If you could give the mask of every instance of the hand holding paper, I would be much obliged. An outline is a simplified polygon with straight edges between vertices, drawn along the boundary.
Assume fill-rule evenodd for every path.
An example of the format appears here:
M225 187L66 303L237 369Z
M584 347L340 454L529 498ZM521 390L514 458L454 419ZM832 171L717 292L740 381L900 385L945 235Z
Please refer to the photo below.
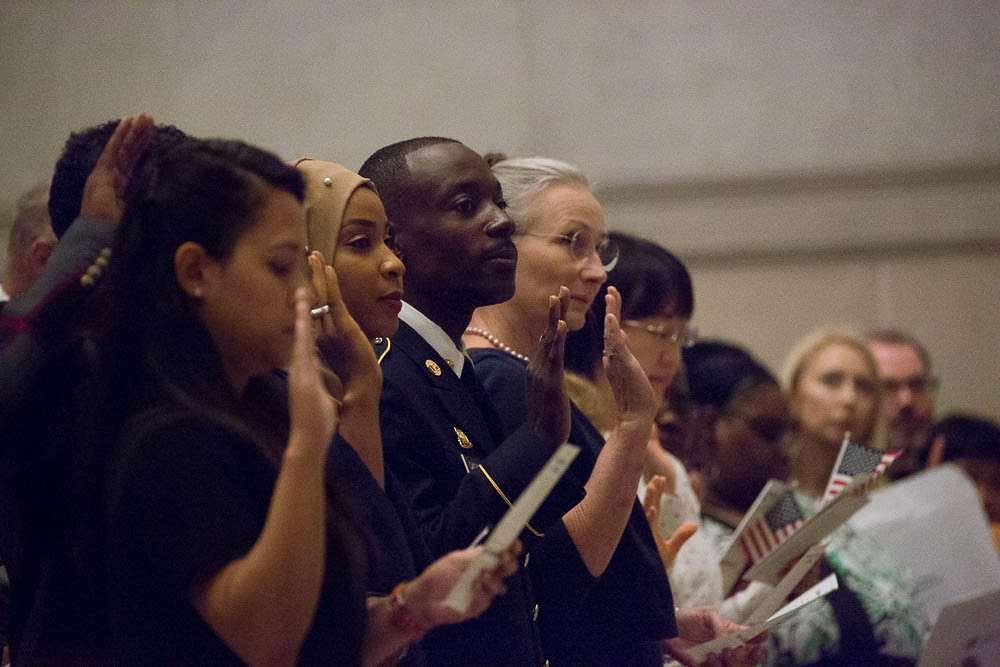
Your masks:
M497 555L484 553L483 547L476 546L457 551L450 552L433 563L418 577L407 585L407 605L415 617L420 619L427 628L464 621L479 615L489 606L495 596L505 594L504 579L515 571L521 550L520 540L515 540L506 549ZM476 569L469 588L469 603L465 609L457 610L446 602L447 596L457 582L471 570L474 565Z
M678 609L677 616L678 636L667 641L667 646L670 654L684 665L691 666L705 664L709 652L699 655L691 652L696 648L729 637L733 637L749 630L746 626L740 625L722 617L714 608L708 607ZM715 659L709 660L707 664L728 667L757 664L763 660L764 654L763 642L767 635L757 632L755 636L722 645L710 652L716 655Z
M831 574L801 596L788 604L764 622L749 626L740 626L742 629L721 636L693 647L687 650L687 655L694 660L694 664L700 664L711 654L721 654L726 648L735 649L743 646L763 633L787 619L802 607L819 599L838 588L836 574Z
M468 566L448 594L443 603L459 613L465 613L473 601L473 587L481 572L495 566L498 558L517 538L531 517L569 466L579 451L579 447L567 443L560 446L507 512L490 534L481 552Z

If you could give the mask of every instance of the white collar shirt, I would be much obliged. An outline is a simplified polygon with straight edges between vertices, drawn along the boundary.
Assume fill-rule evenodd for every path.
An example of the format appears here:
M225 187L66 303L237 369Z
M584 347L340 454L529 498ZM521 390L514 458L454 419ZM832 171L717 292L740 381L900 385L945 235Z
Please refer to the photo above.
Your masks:
M411 305L404 301L398 318L415 330L448 364L459 378L467 360L471 367L472 361L468 357L464 342L459 348L441 327Z

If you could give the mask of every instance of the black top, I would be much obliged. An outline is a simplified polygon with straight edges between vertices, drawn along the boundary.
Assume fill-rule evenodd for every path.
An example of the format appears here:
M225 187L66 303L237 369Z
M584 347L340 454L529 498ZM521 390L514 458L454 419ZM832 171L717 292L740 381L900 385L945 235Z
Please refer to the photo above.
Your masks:
M111 594L111 614L117 657L124 664L241 664L240 660L213 632L189 603L188 592L195 582L216 573L221 566L246 554L256 541L265 523L278 468L251 443L227 428L189 410L163 404L130 419L110 464L105 499ZM362 555L350 524L336 505L328 504L326 571L315 620L300 652L300 664L360 664L364 619L363 575L357 569Z
M553 664L662 665L661 641L676 635L673 599L664 568L640 503L636 499L622 537L606 570L592 585L571 587L569 565L580 561L579 554L567 554L564 541L547 545L547 537L542 539L532 555L532 576L536 594L543 606L553 611L540 620L543 644ZM477 375L498 407L502 419L508 422L523 414L525 364L510 355L495 349L470 349ZM603 438L577 407L572 405L570 442L582 448L569 471L578 479L588 480L604 442ZM586 580L577 574L579 583Z

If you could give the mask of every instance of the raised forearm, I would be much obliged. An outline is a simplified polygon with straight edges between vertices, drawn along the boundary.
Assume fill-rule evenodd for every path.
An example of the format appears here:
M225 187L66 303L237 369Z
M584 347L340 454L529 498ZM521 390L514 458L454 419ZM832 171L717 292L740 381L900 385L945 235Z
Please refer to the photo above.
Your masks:
M596 577L603 573L616 549L627 523L636 499L636 490L643 465L645 446L650 428L649 424L620 423L611 433L600 453L592 473L585 485L586 497L564 516L565 525L590 574Z
M344 398L344 403L340 413L340 419L338 429L340 434L356 452L377 482L380 488L385 489L384 459L379 416L379 392L354 392L348 391Z

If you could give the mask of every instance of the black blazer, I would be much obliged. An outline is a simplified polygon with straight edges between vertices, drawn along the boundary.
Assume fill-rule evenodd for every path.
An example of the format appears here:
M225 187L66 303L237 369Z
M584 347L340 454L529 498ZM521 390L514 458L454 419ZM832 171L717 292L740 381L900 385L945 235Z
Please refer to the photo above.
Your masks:
M401 322L397 335L377 346L377 354L382 355L383 389L380 409L383 443L387 466L406 488L419 527L434 557L469 545L484 526L495 524L551 455L526 424L508 434L478 382L459 379L442 358L411 327ZM537 629L538 612L530 582L523 567L508 580L508 594L495 599L490 608L478 619L431 632L423 643L432 664L540 664L544 662ZM583 485L569 474L557 485L530 522L531 529L521 534L527 553L541 534L550 529L564 530L559 518L583 497Z

